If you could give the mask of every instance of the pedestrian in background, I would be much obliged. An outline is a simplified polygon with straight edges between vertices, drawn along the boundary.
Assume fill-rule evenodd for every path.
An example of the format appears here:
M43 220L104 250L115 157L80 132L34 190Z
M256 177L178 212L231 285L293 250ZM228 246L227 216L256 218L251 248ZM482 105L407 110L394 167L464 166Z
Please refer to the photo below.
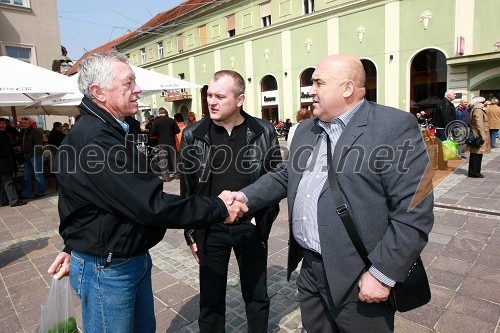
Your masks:
M287 145L288 150L290 150L291 143L296 130L302 120L311 118L314 116L313 115L312 111L306 108L301 108L301 109L297 111L296 118L297 123L293 125L290 129L288 134Z
M27 203L23 200L19 200L13 179L13 173L17 171L17 165L13 148L6 130L9 120L4 118L0 118L0 202L1 206L9 205L13 207L24 205Z
M128 57L118 52L94 53L80 63L78 85L84 96L79 107L82 116L67 136L56 157L58 167L60 232L65 244L65 250L58 255L48 272L58 279L69 273L71 285L80 299L84 332L156 332L151 276L152 264L149 249L162 240L167 228L182 228L204 226L218 222L230 222L247 210L245 206L226 206L224 194L212 197L193 197L189 198L168 194L163 191L163 183L148 167L145 156L139 153L135 144L126 139L129 128L124 118L138 113L138 96L142 91L135 81L135 75L128 63Z
M175 177L176 149L176 134L180 133L180 130L175 120L169 117L168 111L164 108L160 106L159 111L160 117L154 121L151 130L152 136L157 137L157 145L155 149L156 157L161 175L164 182L170 181L172 177Z
M53 145L55 147L59 147L63 140L66 135L63 132L63 126L61 122L54 122L53 124L53 128L50 132L49 136L48 137L48 143L49 145Z
M189 110L187 117L188 122L187 126L188 125L195 123L197 120L196 121L196 116L194 112L190 111Z
M469 158L468 177L477 178L484 178L484 176L481 172L481 167L483 154L490 153L491 150L490 141L488 118L484 104L485 100L483 97L477 97L473 99L474 105L470 114L470 130L474 132L474 134L482 138L485 142L479 147L474 147L467 144L467 149L470 153Z
M21 135L19 141L24 158L24 184L21 196L24 199L30 198L34 190L34 180L38 181L34 195L34 198L40 198L46 195L43 159L43 136L42 132L35 128L31 119L27 117L23 117L20 121L20 125L23 130Z
M445 140L448 140L449 133L447 133L447 125L453 121L457 120L455 108L452 102L455 99L456 95L455 91L450 89L445 92L444 98L441 102L436 109L434 113L433 120L436 126L436 135L439 140L438 145L438 169L443 170L451 170L448 166L448 162L444 160L442 144Z
M490 140L491 148L495 148L496 139L499 132L500 126L500 109L499 102L498 98L494 97L491 100L491 104L486 110L487 115L489 124L490 138Z

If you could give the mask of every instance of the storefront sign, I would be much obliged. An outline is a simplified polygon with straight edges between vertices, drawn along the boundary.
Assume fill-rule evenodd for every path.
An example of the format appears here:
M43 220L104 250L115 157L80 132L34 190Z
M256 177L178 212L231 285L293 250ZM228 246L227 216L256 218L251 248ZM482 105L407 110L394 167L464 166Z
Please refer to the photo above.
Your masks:
M306 103L311 102L313 101L311 96L308 95L308 93L311 88L310 86L305 86L307 87L301 87L301 94L300 99L301 103Z
M262 92L262 106L267 106L276 105L279 103L278 96L278 90L273 90L275 91L268 91Z

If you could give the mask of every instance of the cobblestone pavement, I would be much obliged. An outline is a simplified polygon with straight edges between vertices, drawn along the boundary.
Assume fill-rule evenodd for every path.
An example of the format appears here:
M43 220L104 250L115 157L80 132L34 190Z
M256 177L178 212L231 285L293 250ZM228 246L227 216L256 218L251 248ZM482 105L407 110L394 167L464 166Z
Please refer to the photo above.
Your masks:
M430 304L413 311L396 314L396 332L489 333L500 332L500 149L494 149L492 153L484 156L483 165L484 179L467 178L467 160L435 188L435 224L422 257L427 269L433 295ZM49 265L62 247L62 241L58 233L57 195L52 187L53 194L44 198L30 201L28 205L13 208L5 207L0 208L0 332L34 332L40 316L40 306L47 296L51 278L46 272ZM151 250L154 265L153 274L153 284L158 332L197 332L198 300L198 275L197 265L184 241L181 230L169 230L163 240ZM268 278L268 288L271 301L270 332L303 332L297 300L296 271L290 282L286 282L286 263L288 234L286 200L281 202L281 212L273 227L269 243ZM227 294L227 332L246 332L246 318L240 291L237 264L233 257L230 264ZM165 183L165 190L170 193L178 193L178 181ZM75 297L75 304L79 313L79 301ZM81 322L79 314L76 321Z

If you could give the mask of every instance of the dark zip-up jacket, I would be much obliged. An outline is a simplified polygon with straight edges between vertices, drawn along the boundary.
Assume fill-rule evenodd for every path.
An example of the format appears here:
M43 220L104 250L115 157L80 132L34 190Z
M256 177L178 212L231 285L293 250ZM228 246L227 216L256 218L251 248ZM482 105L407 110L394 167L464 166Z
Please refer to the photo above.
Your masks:
M209 134L211 119L206 118L186 127L183 131L181 146L181 194L186 195L204 196L209 195L211 175L211 144ZM241 114L245 117L247 124L246 142L247 146L252 146L253 149L248 149L245 159L251 164L246 168L252 170L250 175L252 183L264 174L275 169L282 160L275 128L269 121L253 117L241 110ZM263 242L267 240L273 223L279 212L279 202L257 212L254 216ZM184 233L187 245L195 243L200 247L204 246L204 240L209 228L199 228L195 229L186 229Z
M126 133L114 118L106 111L97 106L89 98L84 97L80 106L81 117L63 141L56 156L57 177L59 182L59 195L60 233L66 246L65 251L74 250L96 256L107 256L111 253L116 257L129 257L145 252L158 243L163 237L167 228L184 228L205 226L215 222L222 222L228 214L223 201L216 197L184 197L163 193L163 182L151 172L144 155L139 153L132 139L126 137Z

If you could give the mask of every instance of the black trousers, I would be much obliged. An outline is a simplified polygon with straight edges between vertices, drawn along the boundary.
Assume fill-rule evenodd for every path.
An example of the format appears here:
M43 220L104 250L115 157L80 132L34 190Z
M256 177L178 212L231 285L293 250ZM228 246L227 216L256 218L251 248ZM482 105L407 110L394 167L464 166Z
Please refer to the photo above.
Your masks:
M480 176L481 172L481 167L483 154L470 153L469 159L468 176L472 177L476 177Z
M18 197L17 192L14 185L12 173L2 173L0 176L0 202L2 206L8 204L13 205L18 201Z
M200 306L199 327L201 333L210 333L225 332L225 307L228 267L232 248L234 250L239 269L242 295L245 303L246 309L248 332L253 333L263 333L267 331L269 314L270 300L267 293L267 244L262 242L257 228L248 222L234 225L215 224L211 226L205 241L205 248L200 248L198 252L200 263Z
M375 303L369 304L358 300L349 302L337 308L333 303L322 260L312 255L310 251L304 250L304 257L297 283L299 295L299 301L303 326L307 332L316 333L361 333L365 332L376 333L385 333L394 331L394 310L388 305L384 303ZM359 292L356 284L348 298L354 300Z

